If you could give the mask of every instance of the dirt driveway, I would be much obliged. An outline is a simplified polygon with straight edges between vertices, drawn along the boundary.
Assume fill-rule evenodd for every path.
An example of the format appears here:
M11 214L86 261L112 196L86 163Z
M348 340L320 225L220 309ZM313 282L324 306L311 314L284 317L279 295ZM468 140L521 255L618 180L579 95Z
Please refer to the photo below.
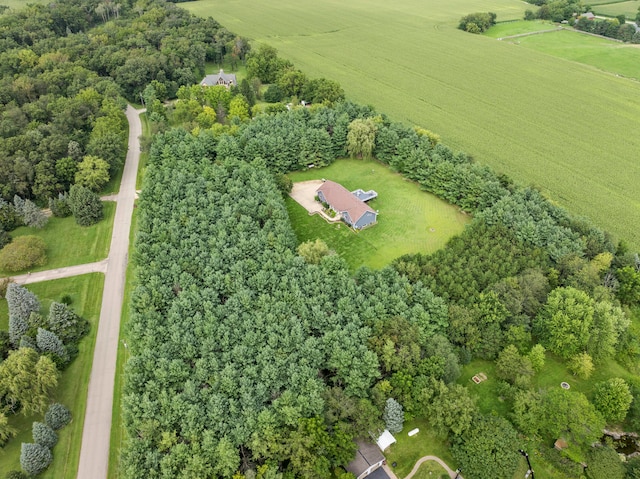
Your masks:
M309 180L311 181L306 181L294 183L290 196L308 211L310 215L321 212L322 210L322 205L318 202L315 199L317 189L323 184L322 180Z

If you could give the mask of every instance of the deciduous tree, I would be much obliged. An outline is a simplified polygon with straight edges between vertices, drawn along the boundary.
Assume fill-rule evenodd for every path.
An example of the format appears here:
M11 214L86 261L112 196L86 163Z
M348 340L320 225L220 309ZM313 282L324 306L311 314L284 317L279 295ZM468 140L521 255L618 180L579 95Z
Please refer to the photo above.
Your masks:
M47 259L46 252L46 245L43 239L36 236L29 235L25 236L20 236L16 238L10 243L0 250L0 269L12 272L22 271L34 266L40 266L46 264Z
M83 161L78 164L78 169L75 175L75 184L86 187L95 192L99 191L102 187L108 183L110 177L109 174L109 164L104 160L96 156L89 155L84 157Z
M633 400L628 384L622 378L613 378L596 384L593 395L593 403L596 408L603 416L607 422L612 422L617 423L622 422L625 418Z
M50 398L58 383L58 372L55 365L49 357L39 356L36 351L30 348L22 348L10 352L8 358L0 364L0 391L4 392L6 401L14 408L18 403L22 405L22 409L25 415L32 413L41 413L45 411Z

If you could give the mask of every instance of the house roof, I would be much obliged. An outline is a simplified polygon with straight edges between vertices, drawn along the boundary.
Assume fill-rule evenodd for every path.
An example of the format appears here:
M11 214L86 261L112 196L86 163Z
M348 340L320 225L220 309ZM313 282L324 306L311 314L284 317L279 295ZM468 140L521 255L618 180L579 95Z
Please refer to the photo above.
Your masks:
M357 478L371 466L377 464L385 459L383 455L377 446L360 440L356 441L359 448L356 453L356 457L344 468L349 472L353 473Z
M219 84L219 80L221 80L226 84L231 84L236 85L237 83L236 75L231 73L226 73L221 69L218 74L207 75L200 83L200 85L205 86L215 86Z
M322 192L328 204L335 210L339 212L347 212L351 220L354 224L367 212L377 213L374 210L341 185L327 179L317 191Z

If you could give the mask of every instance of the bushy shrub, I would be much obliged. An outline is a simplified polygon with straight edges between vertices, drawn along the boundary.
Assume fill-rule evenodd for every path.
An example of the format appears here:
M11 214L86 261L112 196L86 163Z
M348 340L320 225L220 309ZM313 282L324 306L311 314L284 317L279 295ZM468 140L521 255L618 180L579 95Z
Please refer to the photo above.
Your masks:
M0 278L0 298L5 298L8 286L12 281L12 279L7 277L3 277L5 278Z
M71 421L71 414L69 410L63 405L59 403L52 403L49 407L45 414L45 420L46 424L54 430L57 430L63 427Z
M28 477L24 472L20 471L13 470L9 472L8 472L4 479L28 479Z
M7 232L2 229L0 229L0 249L4 248L4 246L5 246L11 242L11 237Z
M40 266L45 264L47 260L46 253L46 244L41 238L29 235L15 238L12 243L5 246L0 252L0 269L12 272L16 272L28 269L33 266Z
M479 12L465 15L460 21L458 28L471 33L483 33L496 23L496 14L491 12Z
M51 463L53 458L50 449L39 444L27 443L22 443L20 459L20 463L23 470L29 475L36 475L44 471Z
M60 193L57 199L51 198L49 200L49 207L53 215L57 217L67 217L71 215L71 210L68 203L68 197L66 193Z
M44 423L38 422L34 422L32 425L32 434L34 442L50 449L54 447L58 440L58 436L50 426Z
M275 84L273 84L268 87L263 96L264 100L269 103L276 103L281 101L284 97L284 93L280 87Z
M70 190L69 195L69 205L77 224L81 226L89 226L98 222L103 218L103 206L101 201L97 194L93 192L89 189L79 185L73 185Z
M68 294L66 294L61 297L60 302L61 303L68 306L72 304L73 301L71 296Z

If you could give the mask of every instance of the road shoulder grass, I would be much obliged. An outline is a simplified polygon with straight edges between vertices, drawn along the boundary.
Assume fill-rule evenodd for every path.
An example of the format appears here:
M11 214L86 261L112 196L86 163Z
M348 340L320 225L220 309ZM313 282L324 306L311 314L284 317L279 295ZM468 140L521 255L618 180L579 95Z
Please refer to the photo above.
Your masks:
M61 403L69 408L72 414L73 421L59 432L59 440L53 451L53 463L39 478L45 479L72 478L76 476L79 458L86 405L88 383L90 377L104 282L104 276L101 272L27 285L28 289L37 295L41 302L43 314L47 314L51 301L59 301L63 295L68 294L72 299L71 308L90 322L91 328L88 335L80 341L78 356L62 374L53 400ZM0 451L0 477L4 477L10 470L20 470L19 458L22 442L32 442L31 427L33 421L43 421L43 414L26 416L20 414L10 417L10 424L19 430L18 435L9 441ZM8 325L8 313L6 300L2 299L0 303L0 329L6 329Z
M20 227L9 233L14 238L19 236L32 235L42 238L46 244L47 263L42 266L29 268L29 271L34 272L100 261L108 256L116 207L116 202L103 202L104 208L104 218L97 224L87 227L78 226L73 217L60 218L51 217L45 227L41 229L26 227ZM9 276L26 272L26 271L12 273L0 270L0 276Z
M443 247L451 236L461 233L471 218L460 212L458 208L422 190L418 184L407 180L381 163L373 160L342 159L325 168L314 169L288 174L294 182L325 178L338 182L351 191L360 188L365 190L374 189L379 196L368 203L372 208L379 211L378 223L359 232L355 232L343 223L328 224L320 215L309 216L308 212L290 197L285 200L294 230L300 243L318 238L322 239L346 261L352 270L364 265L373 268L382 268L399 256L412 253L431 253Z

